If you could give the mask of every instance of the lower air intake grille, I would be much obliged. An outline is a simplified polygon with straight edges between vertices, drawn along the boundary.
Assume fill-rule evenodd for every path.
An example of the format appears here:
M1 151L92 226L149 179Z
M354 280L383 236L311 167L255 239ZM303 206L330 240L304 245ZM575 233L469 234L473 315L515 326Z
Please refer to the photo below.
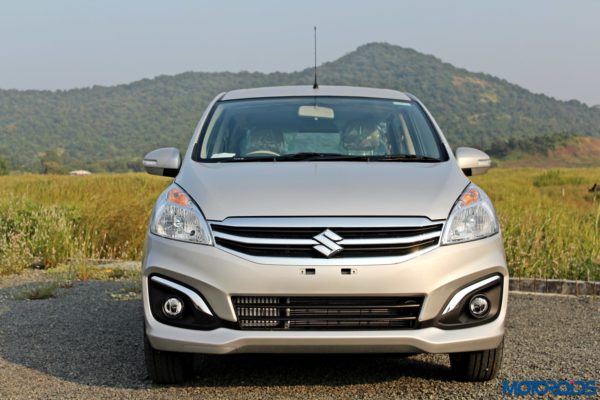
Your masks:
M409 329L415 328L416 323L423 301L423 297L277 297L255 296L236 296L232 298L240 329L245 330L344 330Z

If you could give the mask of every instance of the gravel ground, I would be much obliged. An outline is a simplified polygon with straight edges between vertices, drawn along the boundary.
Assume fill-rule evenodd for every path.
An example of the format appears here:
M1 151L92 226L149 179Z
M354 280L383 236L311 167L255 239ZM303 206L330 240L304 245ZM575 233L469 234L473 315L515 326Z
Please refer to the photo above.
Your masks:
M249 355L208 358L200 376L183 386L155 386L147 379L142 354L142 311L139 299L125 300L112 295L126 286L128 282L94 282L78 283L72 288L59 290L56 298L44 300L14 300L13 296L23 290L25 283L18 279L14 285L0 283L0 398L236 398L383 398L424 399L451 398L458 399L501 398L501 379L600 379L600 300L589 297L576 297L522 294L511 294L503 368L498 379L490 382L473 384L452 381L447 355L421 355L404 358L395 356L329 355L275 355L263 356Z

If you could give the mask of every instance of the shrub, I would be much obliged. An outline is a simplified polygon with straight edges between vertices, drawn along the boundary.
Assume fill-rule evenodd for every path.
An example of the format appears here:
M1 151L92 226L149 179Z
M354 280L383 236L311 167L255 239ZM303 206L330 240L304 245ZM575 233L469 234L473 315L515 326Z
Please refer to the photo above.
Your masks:
M45 283L38 284L30 288L25 289L20 293L15 296L18 299L25 300L23 299L34 300L41 300L50 298L54 297L58 288L58 284L54 282L43 282Z
M58 206L44 206L33 203L29 200L23 198L10 196L0 201L0 255L0 274L13 273L18 272L35 261L40 262L49 267L54 266L58 263L64 261L75 252L76 246L73 234L73 223L68 211Z
M583 178L575 176L568 177L563 175L559 170L548 170L542 174L537 176L533 179L533 185L537 187L549 186L568 185L578 185L583 183Z

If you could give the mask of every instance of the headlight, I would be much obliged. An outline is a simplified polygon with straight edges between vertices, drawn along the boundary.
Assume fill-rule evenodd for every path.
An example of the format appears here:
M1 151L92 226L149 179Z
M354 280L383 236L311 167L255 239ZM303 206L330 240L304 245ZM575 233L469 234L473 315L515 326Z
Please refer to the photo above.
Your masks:
M212 240L208 225L202 214L191 198L178 186L172 183L160 196L155 206L150 226L150 231L156 235L171 239L209 245L212 245Z
M499 230L499 226L494 208L489 198L482 189L471 183L461 195L458 199L450 213L443 235L442 244L451 244L475 240L487 237L496 234Z

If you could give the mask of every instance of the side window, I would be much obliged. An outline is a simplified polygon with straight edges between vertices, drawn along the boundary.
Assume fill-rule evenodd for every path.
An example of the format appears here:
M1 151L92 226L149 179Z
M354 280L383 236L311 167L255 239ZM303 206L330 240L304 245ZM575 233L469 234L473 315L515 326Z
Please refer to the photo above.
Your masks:
M223 152L224 143L229 129L225 128L228 124L222 119L224 118L219 118L214 127L212 135L209 138L208 145L210 154L220 153Z
M415 110L410 110L412 111L404 113L404 120L408 128L415 152L418 155L427 155L431 157L440 157L440 150L428 124L421 113Z
M220 122L223 109L221 105L219 105L210 119L209 125L206 129L201 150L201 158L207 158L207 155L213 153L212 147L214 147L215 141L217 136L214 131L218 120Z
M398 150L399 154L416 155L416 152L413 139L408 127L406 120L403 114L399 113L396 117L398 121L394 121L396 127L395 131L397 135Z

